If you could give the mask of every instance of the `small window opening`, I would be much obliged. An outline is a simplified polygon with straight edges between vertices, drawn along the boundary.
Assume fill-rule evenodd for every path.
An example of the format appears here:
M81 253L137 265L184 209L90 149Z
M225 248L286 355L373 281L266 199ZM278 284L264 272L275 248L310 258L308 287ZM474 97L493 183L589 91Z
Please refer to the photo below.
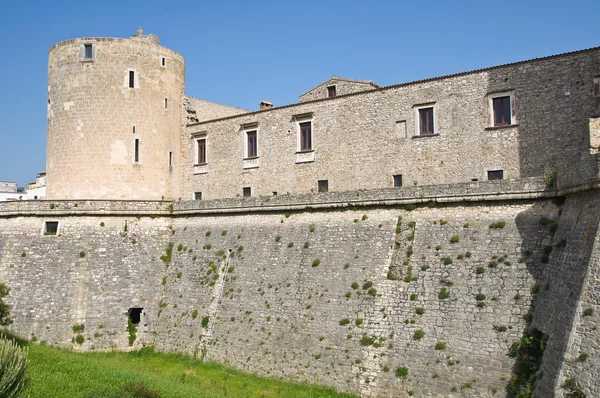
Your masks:
M136 132L136 128L134 125L132 128L132 133L135 134Z
M134 162L139 162L139 139L135 139L134 146Z
M490 170L487 172L488 178L488 180L503 180L503 170Z
M166 98L164 98L164 108L167 109L168 107L168 99Z
M276 191L274 191L272 192L273 196L277 196L278 194L278 192Z
M129 71L129 88L134 88L135 80L135 72L133 71Z
M131 323L135 324L139 324L141 320L141 316L142 314L143 308L130 308L128 312L129 320Z
M165 57L161 57L161 65L162 67L166 67L166 59Z
M45 235L57 235L58 227L58 222L52 221L47 221L46 223L45 221L44 234Z
M172 152L169 152L168 159L168 164L170 168L172 165Z
M393 178L394 183L394 187L402 187L402 175L394 175Z
M84 44L84 51L85 49L84 55L85 59L92 59L93 57L93 48L92 44Z
M331 98L336 96L336 86L330 86L328 87L327 88L328 94L328 98Z
M243 187L243 197L251 197L251 187Z
M328 180L318 180L318 192L320 193L324 193L328 192Z
M202 192L194 192L194 200L202 200Z

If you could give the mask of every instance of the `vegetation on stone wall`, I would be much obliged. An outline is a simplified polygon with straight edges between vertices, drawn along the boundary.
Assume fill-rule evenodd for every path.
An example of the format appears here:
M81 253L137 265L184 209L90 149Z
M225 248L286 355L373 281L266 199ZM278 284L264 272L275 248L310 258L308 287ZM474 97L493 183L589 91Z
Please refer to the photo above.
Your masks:
M508 353L509 356L516 359L513 369L513 374L506 389L517 398L529 398L533 397L534 385L535 381L541 376L539 372L544 351L546 347L547 336L536 329L532 328L527 330L519 341L513 343Z

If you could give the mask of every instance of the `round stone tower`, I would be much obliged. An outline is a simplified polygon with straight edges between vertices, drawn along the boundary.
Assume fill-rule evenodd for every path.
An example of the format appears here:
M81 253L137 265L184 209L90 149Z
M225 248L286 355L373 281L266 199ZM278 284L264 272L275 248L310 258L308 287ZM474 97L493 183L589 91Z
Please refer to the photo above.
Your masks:
M181 55L160 45L158 36L143 35L139 28L136 36L129 39L105 38L85 38L68 40L54 45L49 52L48 121L47 148L47 199L175 199L180 193L180 141L185 80L185 61Z

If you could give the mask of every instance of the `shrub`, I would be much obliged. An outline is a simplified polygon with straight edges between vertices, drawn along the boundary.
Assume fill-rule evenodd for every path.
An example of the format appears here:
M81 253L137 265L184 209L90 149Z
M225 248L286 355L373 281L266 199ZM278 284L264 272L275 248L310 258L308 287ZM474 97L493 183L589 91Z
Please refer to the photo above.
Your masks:
M437 342L435 346L435 350L445 350L447 346L446 343L442 342Z
M415 331L412 338L414 339L412 340L419 340L423 338L425 334L425 332L423 330L419 329Z
M447 256L443 258L443 261L445 265L448 265L453 263L453 261L451 257Z
M305 249L309 247L310 243L309 245L309 242L305 242L303 247L305 248Z
M429 266L427 265L422 265L421 268L422 271L427 271L429 268Z
M198 311L196 308L194 311L193 309L192 315L192 319L196 319L198 315Z
M294 243L293 242L289 242L287 246L289 248L293 247L294 245Z
M592 316L594 312L595 311L591 308L588 308L584 310L583 313L584 316Z
M458 243L460 239L459 235L455 235L451 237L450 242L452 244Z
M28 362L26 350L21 348L14 339L8 339L4 336L0 334L0 396L10 398L19 397L23 389L27 386L28 382L26 375L26 369Z
M102 221L100 224L101 227L104 227L105 225L104 221L103 223Z
M496 261L493 260L489 262L488 265L489 268L497 268L498 264Z
M79 335L75 338L75 342L80 345L83 344L84 340L85 340L83 335Z
M396 376L399 377L405 378L407 377L409 373L409 369L406 367L397 367L396 370Z
M81 251L79 254L80 259L81 258L84 258L85 256L85 252Z
M275 237L275 241L278 242L279 242L281 238L282 237L278 235Z
M482 301L486 299L486 295L482 294L483 293L478 293L475 297L477 301Z
M414 294L414 293L410 295L410 299L411 301L415 301L417 297L417 294Z
M507 329L507 327L503 325L493 325L493 330L497 332L505 332Z
M354 289L357 289L359 286L358 282L354 281L356 282L353 282L351 286L353 290Z
M362 346L371 346L375 342L375 338L374 337L370 337L365 335L366 336L363 336L360 342Z
M377 292L378 291L374 288L371 288L368 290L368 294L374 297L376 296Z
M443 288L442 288L438 295L438 298L441 300L449 298L449 293L445 287Z
M289 218L290 217L292 213L291 212L287 212L284 214L285 218Z
M207 328L209 323L209 318L210 317L206 316L202 318L201 323L201 324L203 328Z
M504 220L500 220L500 221L495 222L491 224L490 224L489 228L492 229L501 229L505 227L506 223Z
M441 245L437 245L435 248L436 251L438 251L442 249L442 246Z
M364 289L369 289L373 285L372 281L368 281L364 283L362 287Z
M84 331L85 327L85 325L83 324L74 324L72 327L72 331L75 333L79 333Z
M448 224L448 221L443 219L440 220L440 225L444 225Z
M228 232L227 230L222 230L221 234L222 236L226 236Z
M418 315L423 315L425 311L424 309L425 308L419 307L415 309L415 313Z
M355 324L358 326L362 325L364 321L363 318L358 318L355 320Z
M133 397L138 398L161 398L161 392L157 389L152 389L146 386L142 381L138 383L128 383L124 385L123 390L128 393Z
M477 266L476 273L477 274L483 274L485 271L484 267L480 267L482 266L478 267Z
M312 263L312 267L316 267L320 265L320 259L315 259Z
M350 320L346 318L339 320L339 324L343 326L348 325L350 322Z
M467 258L471 258L472 255L470 251L468 251L465 253L465 257Z

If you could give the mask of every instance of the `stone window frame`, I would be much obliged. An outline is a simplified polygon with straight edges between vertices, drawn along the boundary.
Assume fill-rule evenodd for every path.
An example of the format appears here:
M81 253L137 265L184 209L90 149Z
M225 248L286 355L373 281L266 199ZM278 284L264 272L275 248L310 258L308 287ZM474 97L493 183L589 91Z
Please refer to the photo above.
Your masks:
M318 179L317 182L317 193L327 193L329 192L329 188L328 179Z
M430 102L428 103L419 104L413 106L414 112L414 121L415 119L414 128L414 137L424 137L439 136L439 128L437 102ZM421 133L421 127L420 118L421 110L427 109L432 107L433 113L433 133Z
M296 163L301 163L314 162L315 158L315 123L314 116L313 112L303 113L304 114L293 115L293 119L296 125ZM311 145L310 149L306 150L302 150L301 137L301 124L308 123L306 122L310 122L310 137Z
M80 47L78 57L81 62L94 62L96 58L96 44L92 42L83 42ZM87 57L86 50L87 46L91 46L91 57Z
M506 179L506 170L502 167L488 167L490 168L485 168L484 173L483 180L488 181L501 181ZM502 178L500 179L494 179L490 180L489 177L489 172L496 172L501 170L502 174Z
M259 143L260 139L260 130L258 122L252 122L239 125L242 133L242 140L243 154L242 163L243 169L249 169L258 168L260 165L259 161L260 155L260 147ZM249 149L248 133L253 133L251 132L255 132L256 136L256 156L249 156Z
M61 232L61 222L59 221L50 220L46 220L42 222L41 235L44 236L58 236ZM47 223L50 223L48 222L57 223L56 233L54 234L49 234L47 230Z
M391 177L393 177L393 181L392 183L394 188L399 188L403 186L403 175L401 174L395 174ZM398 183L399 180L399 185Z
M139 74L136 69L130 68L126 70L124 82L124 87L131 90L134 89L139 89ZM130 73L132 72L134 73L133 78L134 76L134 84L132 88L130 85Z
M327 97L325 98L334 98L338 96L337 91L337 84L334 84L326 86L326 91ZM333 95L331 95L330 88L333 88Z
M206 132L200 132L193 135L194 143L194 166L202 166L208 164L208 141ZM204 139L204 162L200 163L199 148L199 143Z
M202 197L202 192L200 191L196 191L192 192L192 200L199 201L203 200ZM197 194L199 194L199 198L198 199Z
M487 129L498 129L510 127L514 127L518 125L516 114L516 107L515 94L513 89L509 89L511 90L506 90L489 93L487 94L488 110L488 125ZM493 100L502 97L509 97L510 104L511 120L510 124L495 125L495 114L494 109Z
M243 190L242 195L243 198L252 197L252 187L248 186L249 187L243 187L242 190Z

